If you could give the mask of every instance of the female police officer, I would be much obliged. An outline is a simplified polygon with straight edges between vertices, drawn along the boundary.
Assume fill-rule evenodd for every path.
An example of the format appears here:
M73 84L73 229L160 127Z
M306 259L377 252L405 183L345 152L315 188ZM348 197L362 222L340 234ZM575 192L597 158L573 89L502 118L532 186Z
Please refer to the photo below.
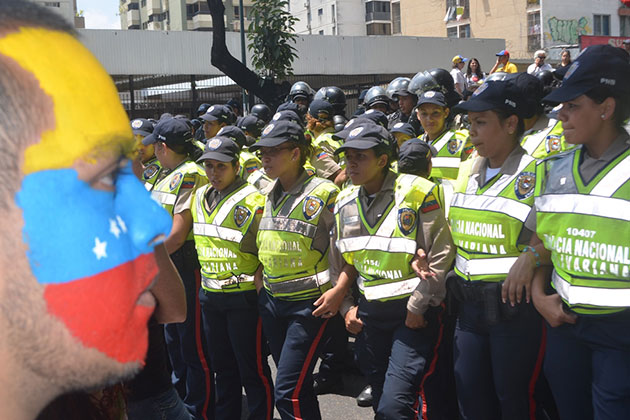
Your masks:
M336 152L346 152L348 174L355 186L344 190L340 194L335 207L335 246L330 257L336 264L346 264L339 278L341 283L351 272L356 278L360 295L359 304L346 311L345 317L349 332L359 334L356 346L359 365L372 388L373 406L377 419L415 419L415 405L425 369L430 363L430 359L440 327L438 320L440 305L445 295L444 275L452 263L453 253L451 236L442 211L435 197L435 184L413 175L398 175L389 169L396 145L387 130L373 123L357 124L349 134L343 146ZM430 269L436 273L423 279L416 276L411 264L419 248L425 250Z
M249 148L255 151L259 149L266 175L275 180L273 187L267 196L257 238L259 260L263 265L263 278L264 288L259 295L259 308L264 328L277 368L275 391L276 406L283 419L303 418L308 419L320 419L319 407L313 389L312 373L318 354L318 350L327 320L316 316L322 313L327 318L335 314L344 293L331 306L328 301L331 294L322 295L331 288L328 259L329 231L333 224L332 208L339 189L331 182L317 177L304 170L304 165L310 156L310 145L306 142L302 127L290 121L272 121L263 131L260 141ZM314 303L320 305L319 312L314 313Z
M627 418L630 411L630 335L630 259L628 249L630 234L630 140L622 125L630 115L630 67L627 54L620 49L605 45L588 47L574 62L564 77L562 86L544 99L553 103L563 103L558 117L562 121L567 142L579 145L575 149L548 159L539 167L536 207L536 234L543 241L519 258L526 282L515 281L507 293L509 299L520 298L522 284L528 288L532 268L538 264L531 294L536 307L549 323L545 361L545 370L562 419L614 419ZM548 296L546 288L549 283L549 263L554 264L550 285L556 290Z
M264 198L255 187L245 182L239 175L239 145L227 137L219 136L208 140L204 154L197 160L203 163L209 183L197 190L191 208L192 213L194 238L201 267L202 289L200 299L208 348L215 374L217 399L214 419L241 419L241 387L245 387L249 411L249 419L271 419L273 412L272 382L266 355L264 351L265 345L257 308L256 289L262 288L261 267L257 257L256 236L264 202Z
M192 226L191 203L196 190L208 182L203 170L193 161L201 152L192 142L193 137L189 127L184 120L173 118L165 118L156 125L152 134L144 138L143 144L154 144L155 153L162 166L170 171L168 175L159 180L151 192L153 198L161 204L173 217L173 228L164 243L182 279L186 291L187 317L184 323L165 325L165 336L172 367L178 382L177 387L182 386L184 403L195 419L212 417L214 402L212 377L204 350L200 321L201 317L198 296L200 287L199 264L193 241Z
M533 418L532 393L542 361L541 349L542 321L532 304L523 302L514 307L507 304L500 304L500 284L531 237L531 232L524 227L525 221L533 212L536 161L520 147L519 140L524 129L522 115L527 109L521 92L513 81L499 81L482 84L468 101L459 104L457 108L467 111L471 124L470 133L472 142L480 157L466 162L460 168L449 216L452 233L457 250L455 271L458 277L449 287L454 296L461 302L455 333L454 352L455 373L460 413L463 419L494 419L515 420Z

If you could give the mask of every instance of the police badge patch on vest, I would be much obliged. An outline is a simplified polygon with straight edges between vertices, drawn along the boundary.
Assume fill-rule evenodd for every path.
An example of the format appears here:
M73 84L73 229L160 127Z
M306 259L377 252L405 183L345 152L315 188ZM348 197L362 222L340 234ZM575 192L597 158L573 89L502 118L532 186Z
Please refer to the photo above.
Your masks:
M169 184L169 187L171 191L175 190L179 185L180 181L181 181L183 176L182 173L177 173L175 174L174 174Z
M146 167L143 173L143 179L146 181L151 179L152 178L159 172L160 168L157 164L153 163Z
M549 135L546 137L545 144L545 148L547 153L555 152L561 150L561 136L557 135Z
M403 208L398 210L398 226L401 231L404 235L407 235L413 231L416 225L416 213L413 209L407 208Z
M461 145L461 141L456 138L453 137L448 141L447 145L447 149L450 154L456 154L458 151Z
M311 196L307 196L304 202L303 207L303 214L306 220L311 220L317 216L321 210L324 205L324 201L317 197Z
M521 200L529 197L533 194L534 190L535 182L535 174L531 172L522 172L516 180L514 189L515 191L515 195Z
M249 218L251 214L251 211L245 207L240 205L235 206L234 215L234 221L238 228L242 227L245 223L246 223Z

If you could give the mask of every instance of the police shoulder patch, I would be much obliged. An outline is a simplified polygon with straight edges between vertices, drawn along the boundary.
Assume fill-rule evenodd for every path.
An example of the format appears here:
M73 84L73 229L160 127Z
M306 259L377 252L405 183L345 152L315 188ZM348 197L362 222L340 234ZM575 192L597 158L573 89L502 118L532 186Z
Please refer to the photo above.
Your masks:
M179 185L183 177L182 173L178 172L174 174L173 175L169 184L169 187L171 191L175 190Z
M534 172L523 172L516 178L514 190L516 195L518 199L522 200L529 197L534 193L535 181L536 181Z
M408 235L410 233L415 229L417 216L415 211L410 208L402 208L398 210L398 226L400 230L404 235Z
M546 137L545 144L545 148L547 153L555 152L561 150L561 136L557 135L549 135Z
M454 137L448 141L447 145L447 149L450 154L456 154L459 150L462 143L459 139L458 139Z
M251 211L245 207L240 205L237 205L234 210L234 221L237 226L239 228L243 226L247 221L251 215Z
M317 216L320 212L324 205L324 201L319 198L314 196L307 196L304 201L303 208L303 214L306 220L311 220Z
M154 163L146 167L144 171L143 172L143 178L145 181L149 180L155 176L159 171L160 170L160 166Z
M427 213L435 210L440 209L440 205L434 193L434 192L437 187L433 187L435 188L428 194L427 194L421 207L420 210L423 213Z

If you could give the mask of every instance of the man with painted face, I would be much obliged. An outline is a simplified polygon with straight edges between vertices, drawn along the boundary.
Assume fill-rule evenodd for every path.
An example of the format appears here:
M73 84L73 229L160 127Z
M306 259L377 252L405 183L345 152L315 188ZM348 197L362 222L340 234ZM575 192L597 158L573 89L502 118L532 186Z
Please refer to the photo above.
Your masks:
M134 148L132 132L113 83L99 63L76 39L72 28L55 14L29 2L7 0L0 3L0 94L2 127L0 139L5 180L0 190L3 216L0 222L0 326L3 336L0 340L0 398L3 419L34 419L40 410L56 396L72 390L97 387L131 376L143 366L148 343L147 323L156 303L148 290L158 271L153 249L170 230L169 216L154 203L132 172L129 159Z

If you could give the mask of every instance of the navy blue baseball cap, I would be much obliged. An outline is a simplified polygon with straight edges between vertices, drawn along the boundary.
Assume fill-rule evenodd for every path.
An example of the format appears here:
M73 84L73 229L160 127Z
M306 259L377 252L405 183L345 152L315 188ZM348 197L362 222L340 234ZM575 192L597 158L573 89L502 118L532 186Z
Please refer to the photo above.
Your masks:
M201 157L197 159L198 164L209 159L225 162L231 162L236 160L239 158L240 148L234 141L227 137L221 136L217 136L209 139L204 149L204 152Z
M183 119L173 118L170 118L159 121L158 123L154 128L153 132L142 140L142 144L147 145L153 144L157 142L164 142L170 147L184 144L191 141L193 138L192 132L190 127Z
M145 137L150 135L154 129L154 125L149 120L141 118L131 120L132 131L134 135L141 135Z
M226 105L213 105L208 108L205 114L198 117L201 119L210 122L214 121L218 121L222 123L230 124L233 114L230 108Z
M412 137L417 137L415 130L412 125L408 123L398 122L389 130L392 133L400 133L408 135Z
M232 139L235 143L241 147L244 147L247 143L246 135L241 129L235 126L224 126L217 132L216 136L226 137Z
M366 150L380 145L384 145L389 147L394 144L392 137L388 131L383 127L370 121L357 124L353 126L345 140L344 144L335 150L334 154L338 154L347 149L355 149Z
M237 125L241 130L250 132L252 134L257 138L260 134L262 126L265 126L264 121L260 119L254 115L247 115L240 120Z
M299 114L294 111L286 109L287 110L282 110L275 113L272 118L271 122L278 121L290 121L296 123L302 127L303 127L303 121Z
M443 93L435 91L427 91L422 93L418 100L417 105L420 106L424 104L432 104L447 108L447 102Z
M523 116L526 118L532 118L538 111L542 111L542 99L544 95L544 86L541 80L537 77L524 72L522 73L517 73L511 80L521 92L523 96L526 108L523 112Z
M437 155L437 149L424 140L417 138L413 138L403 143L400 147L398 157L399 165L406 161L412 165L409 166L416 166L418 162L430 160L433 156Z
M360 118L371 120L373 122L384 127L387 127L388 123L387 115L380 111L373 109L368 109L364 113L360 115Z
M512 80L506 80L483 83L471 96L469 100L460 103L454 107L455 111L466 111L481 112L491 110L501 110L506 111L511 114L515 114L523 117L528 114L528 108L525 100L520 90Z
M266 126L262 132L260 140L248 148L252 151L258 150L262 147L274 147L279 145L288 141L292 141L299 144L306 144L307 142L302 127L296 123L291 121L273 121Z
M321 120L332 120L334 112L333 107L331 103L325 100L318 99L312 101L308 109L308 113L314 118Z
M604 87L618 94L630 94L630 64L628 60L628 54L623 50L606 44L604 45L594 45L586 48L571 64L563 77L561 86L542 99L546 102L556 104L572 100L598 87Z

